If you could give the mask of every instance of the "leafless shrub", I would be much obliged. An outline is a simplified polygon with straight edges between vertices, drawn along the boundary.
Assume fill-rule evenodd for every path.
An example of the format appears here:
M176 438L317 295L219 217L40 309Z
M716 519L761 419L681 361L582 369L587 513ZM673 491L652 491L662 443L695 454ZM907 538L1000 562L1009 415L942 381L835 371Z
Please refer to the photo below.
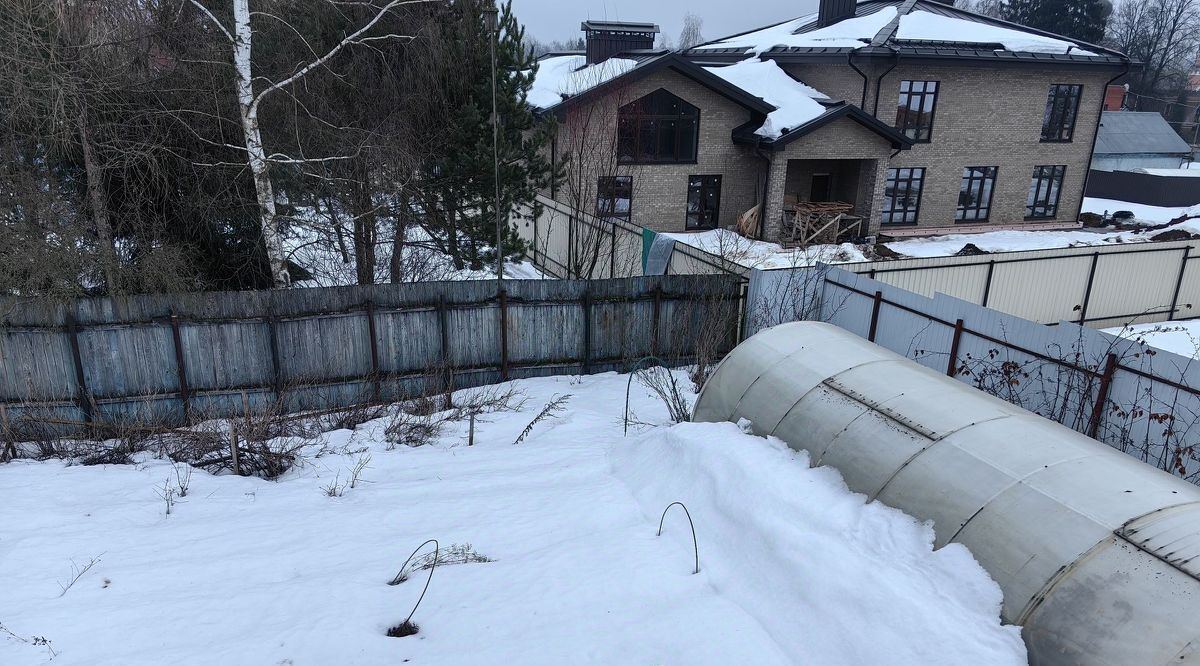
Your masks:
M692 416L691 411L691 404L681 388L674 372L661 366L655 366L639 370L634 373L639 383L652 391L663 403L666 407L673 423L680 423L690 421Z
M172 485L169 476L162 486L154 488L156 493L165 503L165 515L170 516L177 499L178 489Z
M532 431L535 426L540 422L549 418L556 418L559 413L565 409L565 406L572 396L571 394L566 394L559 396L554 396L532 421L525 427L513 444L520 444Z
M322 493L329 497L339 497L343 496L348 483L340 481L340 472L335 474L335 479L331 481L327 484L321 487Z
M367 400L340 410L317 417L318 426L321 431L343 430L355 430L362 424L388 416L388 409L385 405L373 404Z
M461 544L453 544L436 552L427 553L414 558L406 569L400 572L393 580L392 584L404 583L415 572L448 565L475 563L485 563L495 561L490 558L477 552L469 542Z
M100 558L104 553L92 558L82 566L77 565L73 559L71 562L71 576L66 584L59 582L61 591L57 598L63 597L76 582L93 567L100 562Z
M173 464L172 466L175 472L179 497L186 497L189 489L193 469L190 465L184 464Z
M478 416L483 414L510 411L518 411L522 409L527 400L526 394L509 384L507 385L491 385L462 392L466 394L457 396L456 405L448 420L459 421L464 420L472 416Z
M371 460L371 456L364 453L359 457L351 471L350 489L356 488L361 478L362 473L367 469Z
M17 641L28 645L45 647L51 661L57 656L57 652L53 649L51 641L43 636L31 636L27 638L17 634L9 629L2 623L0 623L0 634L3 634Z
M390 449L397 445L416 447L426 445L439 436L445 423L444 419L435 418L434 414L411 413L402 408L398 409L384 430Z

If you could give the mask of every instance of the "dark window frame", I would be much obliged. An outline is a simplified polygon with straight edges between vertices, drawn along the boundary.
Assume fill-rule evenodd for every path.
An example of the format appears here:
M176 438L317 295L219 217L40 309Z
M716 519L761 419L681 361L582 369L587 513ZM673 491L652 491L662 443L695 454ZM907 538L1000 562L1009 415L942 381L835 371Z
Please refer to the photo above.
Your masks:
M1066 165L1038 165L1032 170L1030 188L1027 198L1025 219L1053 219L1057 216L1065 175ZM1057 187L1052 186L1057 177ZM1041 213L1036 212L1041 208Z
M901 80L898 96L895 129L918 143L930 143L932 139L932 130L935 121L938 98L941 89L940 80ZM926 98L932 98L932 103L928 115L928 120L926 124L921 123L922 110ZM916 110L911 109L911 101L914 97L919 98L920 102ZM914 84L920 83L923 89L918 92L912 90ZM932 83L933 91L928 90ZM905 90L906 84L909 90Z
M660 88L621 107L618 112L617 133L618 164L696 164L699 149L700 109L665 88ZM664 96L668 96L677 102L680 113L664 113L659 110L645 108L657 102L663 102ZM666 139L673 139L673 149L668 156L660 151ZM643 150L643 140L649 132L652 136L653 151ZM686 150L690 141L690 151ZM665 130L669 124L671 129Z
M881 225L890 226L914 226L919 223L920 205L926 171L926 167L897 167L888 169L885 184L885 206L881 214ZM915 206L911 207L896 208L897 196L887 194L889 186L895 191L902 182L907 184L906 193L912 191L912 184L917 182ZM908 176L900 176L903 171L908 171ZM897 215L901 220L896 221Z
M618 219L627 222L631 220L633 194L632 189L632 177L627 175L620 176L601 176L597 180L595 216L603 220ZM629 204L624 212L616 212L616 204L622 191L626 194ZM609 210L606 211L603 205L604 201L608 203Z
M722 176L718 174L704 174L700 175L688 175L688 181L687 198L685 204L685 231L700 230L709 230L716 229L719 225L720 205L722 182ZM695 212L691 210L693 190L702 202L705 193L715 191L714 204L711 210ZM693 216L698 216L710 215L710 225L692 224Z
M1078 118L1078 114L1083 92L1083 84L1054 83L1049 86L1040 138L1041 143L1068 143L1073 142L1074 133ZM1073 107L1069 108L1064 104L1060 106L1059 101L1061 92L1074 90L1074 97L1069 94L1065 95L1066 99L1073 102ZM1067 113L1071 114L1069 124L1065 121Z
M966 223L987 222L990 216L990 210L998 174L998 166L968 166L963 168L963 172L960 182L959 202L956 209L955 218L956 223ZM971 191L973 186L978 183L981 196L973 205L966 205L962 202L963 182L967 183L967 192ZM975 217L967 217L967 211L975 211ZM982 195L986 191L986 202Z

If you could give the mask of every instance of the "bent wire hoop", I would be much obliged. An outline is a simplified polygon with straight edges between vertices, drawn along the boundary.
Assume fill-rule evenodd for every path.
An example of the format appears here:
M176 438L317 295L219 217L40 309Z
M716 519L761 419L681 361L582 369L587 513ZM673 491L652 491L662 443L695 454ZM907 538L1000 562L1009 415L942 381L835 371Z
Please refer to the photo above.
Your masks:
M395 586L404 581L402 579L406 568L420 550L428 544L433 543L435 547L435 556L422 592L412 610L403 623L409 622L423 599L428 589L434 569L436 569L440 555L440 543L435 539L428 539L415 549L410 555L394 578L387 584Z
M687 508L682 502L676 501L668 505L664 510L660 519L660 523L658 529L657 536L661 536L663 524L667 513L671 507L678 505L682 508L689 523L693 540L694 552L694 569L693 574L699 573L698 552L698 545L693 521Z

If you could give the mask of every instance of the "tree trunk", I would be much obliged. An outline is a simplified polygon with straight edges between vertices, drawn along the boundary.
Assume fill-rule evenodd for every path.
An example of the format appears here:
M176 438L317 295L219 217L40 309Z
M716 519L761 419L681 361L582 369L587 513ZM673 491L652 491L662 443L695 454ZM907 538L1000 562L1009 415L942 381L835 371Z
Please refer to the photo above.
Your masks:
M389 266L390 281L394 284L403 282L403 253L405 245L409 219L410 201L407 192L402 190L400 194L400 206L395 217L395 226Z
M352 198L353 228L353 237L356 266L356 273L358 285L374 284L375 280L376 246L375 242L377 219L372 199L369 178L369 170L364 160L359 160L355 167L355 181Z
M113 236L103 175L94 152L92 131L87 119L87 107L81 107L78 118L80 138L87 182L86 187L94 224L101 249L101 260L106 289L111 295L120 289L116 277L116 258L113 242Z
M234 36L234 63L237 75L236 84L240 118L244 135L249 167L253 175L259 207L261 232L270 267L273 284L276 288L288 287L290 281L281 236L276 225L276 211L274 195L258 120L258 103L254 96L251 62L252 32L250 24L249 0L233 0Z

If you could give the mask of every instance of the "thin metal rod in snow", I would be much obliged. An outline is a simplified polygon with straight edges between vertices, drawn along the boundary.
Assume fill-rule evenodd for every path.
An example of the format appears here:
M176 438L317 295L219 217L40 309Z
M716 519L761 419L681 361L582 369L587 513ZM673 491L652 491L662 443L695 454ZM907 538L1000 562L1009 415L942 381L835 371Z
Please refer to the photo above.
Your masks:
M694 569L693 574L698 574L699 570L698 555L698 544L693 522L689 511L682 502L676 501L669 504L664 510L660 522L656 536L661 536L663 524L665 520L665 517L670 508L677 505L681 507L684 511L690 526L693 540L694 552Z
M634 377L642 368L643 363L649 360L656 361L659 366L665 366L662 360L655 356L647 356L640 359L635 365L629 376L627 383L627 389L625 398L624 425L624 429L623 436L627 436L629 421L629 403L631 384Z
M434 559L429 568L429 573L424 587L412 610L401 624L389 629L388 636L401 637L417 633L417 626L411 623L412 618L424 597L431 581L433 572L437 565L440 554L440 543L435 539L428 539L415 549L406 560L396 575L388 584L394 586L408 580L405 571L410 563L419 551L427 545L433 543L435 547Z

